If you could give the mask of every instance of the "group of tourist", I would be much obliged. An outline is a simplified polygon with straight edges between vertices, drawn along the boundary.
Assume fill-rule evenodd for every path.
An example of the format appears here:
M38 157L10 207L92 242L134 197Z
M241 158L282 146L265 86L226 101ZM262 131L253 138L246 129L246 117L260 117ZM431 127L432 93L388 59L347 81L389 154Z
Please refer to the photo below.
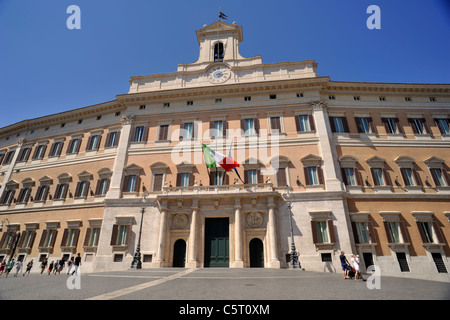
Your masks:
M66 262L64 258L57 260L53 261L48 265L48 259L44 258L40 265L40 274L42 275L46 269L48 275L53 274L60 274L66 265ZM6 258L0 263L0 279L5 272L5 278L8 278L8 276L15 266L16 270L14 277L17 277L21 269L23 269L23 262L24 261L20 260L16 262L15 259L11 259L8 263ZM67 263L68 270L67 271L67 275L72 274L72 275L77 274L79 266L81 265L81 257L79 252L76 258L72 257ZM27 264L25 272L24 270L22 276L29 275L34 263L32 258ZM74 269L72 272L72 267Z
M360 262L359 255L356 255L352 254L351 263L351 265L348 261L345 255L345 251L341 251L340 259L344 277L344 279L351 279L353 275L356 282L360 277L363 281L365 280L362 276L360 270Z

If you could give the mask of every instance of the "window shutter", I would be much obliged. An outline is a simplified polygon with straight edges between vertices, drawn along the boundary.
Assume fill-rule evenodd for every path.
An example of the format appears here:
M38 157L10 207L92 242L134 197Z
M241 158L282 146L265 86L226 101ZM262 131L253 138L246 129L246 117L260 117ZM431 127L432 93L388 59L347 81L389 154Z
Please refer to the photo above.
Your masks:
M245 125L245 119L242 118L240 121L242 131L244 132L244 136L246 134Z
M360 173L358 168L355 167L353 170L354 170L354 173L357 185L360 186L362 186L362 178L361 173Z
M310 185L309 177L308 172L308 168L306 167L304 167L305 183L306 185Z
M384 125L385 131L387 134L392 133L389 127L388 122L386 118L381 118L382 124Z
M43 199L41 200L45 202L48 196L49 191L50 187L49 185L42 187L45 189L44 192Z
M74 142L74 139L71 139L68 144L68 146L66 150L66 154L70 154L71 149Z
M39 243L39 247L42 248L44 247L42 246L44 246L47 235L47 231L48 233L47 229L44 229L42 233L41 238Z
M257 178L258 184L262 184L264 183L263 179L263 175L261 173L261 169L257 169Z
M298 116L295 116L296 129L298 133L299 132L301 131L300 119L300 116L296 115ZM331 124L332 120L330 117L330 122ZM334 122L333 125L334 127Z
M189 173L189 186L193 186L194 184L194 175L193 173Z
M409 184L408 179L406 177L405 170L406 169L402 168L400 170L403 180L405 184L405 186L408 186Z
M121 131L117 131L116 138L114 143L114 147L118 146L118 145L120 138Z
M314 116L311 114L309 115L308 116L310 128L310 131L315 131L316 129L315 130L315 125Z
M374 170L374 168L370 168L370 170L372 177L374 185L377 186L378 184L378 180L377 182L376 176Z
M162 186L163 174L155 174L154 176L153 191L160 191L162 190Z
M425 119L421 119L423 127L424 127L426 133L431 135L432 133Z
M21 188L19 192L19 194L17 198L17 201L20 201L22 198L22 196L25 190L25 188Z
M348 133L350 131L348 125L348 123L346 117L341 117L344 130L344 132Z
M67 246L67 241L69 230L67 227L66 229L64 229L63 235L61 243L61 247L66 246Z
M214 183L215 171L210 171L209 174L209 184L210 186L214 186L215 185Z
M33 246L36 236L36 232L34 231L32 231L32 234L29 242L28 247L29 248L31 249Z
M223 123L222 127L223 131L223 136L226 137L227 135L228 125L228 121L224 120Z
M211 139L212 137L216 137L217 132L216 131L214 125L214 121L212 120L211 119L209 128L210 130L210 135Z
M359 244L360 243L359 238L356 227L356 222L351 222L352 228L355 244Z
M422 222L416 221L417 227L419 231L422 241L422 243L426 243L429 241L426 238L425 234L424 234L422 226Z
M324 180L323 171L321 167L322 166L317 166L317 171L319 184L324 185Z
M450 178L446 170L444 169L445 168L441 169L444 179L446 182L447 186L450 186Z
M82 195L80 193L81 181L78 181L76 186L75 193L75 197L81 197Z
M93 150L92 145L91 146L93 136L89 136L86 147L86 151L89 151Z
M99 195L100 193L100 191L102 179L98 179L97 182L95 191L95 195Z
M134 192L140 192L141 182L141 180L140 175L136 175L135 189Z
M369 233L370 241L372 243L379 243L377 236L376 232L375 234L375 228L374 230L373 224L370 220L369 222L368 220L367 225Z
M414 124L414 119L408 118L408 122L409 122L411 127L413 131L413 133L417 134L418 133L416 128Z
M277 186L280 187L285 187L287 185L286 178L286 168L278 168L276 175L277 181Z
M348 182L347 177L345 172L345 168L341 168L341 171L342 179L345 185L348 185ZM356 179L356 174L355 177Z
M23 244L26 237L27 231L23 231L21 234L20 239L19 237L19 241L17 247L18 248L23 248Z
M115 224L113 226L111 240L110 245L115 245L117 244L117 240L118 232L119 225Z
M328 221L327 219L328 230L330 237L330 243L336 243L336 239L335 235L334 228L333 220L329 219Z
M382 170L385 181L385 183L387 186L391 186L392 184L389 173L387 171L384 167Z
M148 124L144 126L144 130L143 135L142 142L147 142L148 138L149 129ZM168 127L167 125L166 130L167 132Z
M391 234L389 228L389 223L386 221L384 221L384 225L385 231L387 238L388 243L392 243L392 239Z
M329 117L330 126L332 131L332 132L336 132L336 129L334 121L334 117ZM300 129L299 116L296 117L297 127L297 131L300 131Z
M40 194L43 187L41 186L40 185L37 189L37 190L35 194L34 200L37 201L39 194ZM44 187L45 189L45 186Z
M180 125L180 135L179 139L181 142L184 138L185 134L185 125L186 124L182 123Z
M80 233L80 229L75 229L74 234L73 243L72 241L72 246L76 248L77 246Z
M60 142L60 146L57 151L56 156L60 156L63 148L64 147L64 143L62 142Z
M87 228L85 237L84 241L84 245L82 246L87 247L89 246L90 238L92 230L92 228Z
M362 118L356 117L355 116L355 120L357 128L358 133L363 133L363 130L362 129L360 119Z
M317 221L311 221L311 226L313 239L313 243L316 244L318 243L317 229L316 222Z
M226 172L224 172L224 180L222 184L225 185L229 185L229 174Z
M419 186L422 186L423 184L419 174L418 173L416 169L412 169L412 170L416 184Z
M69 184L62 184L62 186L64 189L63 195L62 199L66 199L69 187Z
M371 117L368 118L369 125L371 129L372 133L376 134L377 132L376 128L373 122L373 118Z
M53 230L52 238L51 240L50 247L53 248L54 248L54 247L56 240L58 232L58 230Z
M131 233L132 230L131 225L127 225L127 229L126 233L127 231L126 241L125 245L128 245L130 242L131 235L132 231Z
M249 178L248 173L249 175L249 170L245 170L244 168L244 184L249 184Z
M403 238L403 243L410 243L410 239L407 230L403 221L399 221L398 223L399 227L400 230Z
M126 192L128 191L129 177L128 175L125 175L122 186L122 192Z
M57 196L59 194L61 186L61 184L58 184L56 187L54 195L54 197L52 198L57 199L58 199Z
M176 182L176 186L179 187L181 186L181 173L177 173Z
M0 241L0 248L3 248L4 246L4 242L6 241L6 237L8 233L6 232L4 232Z
M254 124L255 132L258 136L260 127L259 123L259 120L256 116L254 119Z
M27 188L26 191L27 193L25 198L24 201L26 203L28 202L31 195L32 190L31 188Z
M99 238L100 238L101 228L98 228L97 237L95 243L93 243L93 246L98 246Z
M437 221L433 221L432 224L434 230L437 237L438 244L439 243L445 243L444 235L443 235L442 231L439 226Z

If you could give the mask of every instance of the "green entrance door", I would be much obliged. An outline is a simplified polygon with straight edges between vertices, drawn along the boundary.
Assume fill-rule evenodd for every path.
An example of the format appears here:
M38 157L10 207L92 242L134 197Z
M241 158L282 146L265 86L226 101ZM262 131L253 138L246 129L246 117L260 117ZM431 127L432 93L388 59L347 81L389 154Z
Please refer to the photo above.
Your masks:
M250 267L259 267L263 268L264 266L264 259L263 244L261 240L257 238L255 238L250 241L249 247L250 255Z
M205 248L204 267L229 267L229 218L205 218Z
M175 242L174 247L173 266L174 267L180 267L184 268L185 267L186 247L186 242L182 239L180 239Z

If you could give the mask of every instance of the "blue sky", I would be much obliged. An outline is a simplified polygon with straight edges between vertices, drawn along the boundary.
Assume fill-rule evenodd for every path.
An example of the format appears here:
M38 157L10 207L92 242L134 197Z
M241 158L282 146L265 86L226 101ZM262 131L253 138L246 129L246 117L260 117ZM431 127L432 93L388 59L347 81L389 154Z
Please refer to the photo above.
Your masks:
M197 60L199 51L195 31L217 20L219 8L228 15L228 21L243 25L244 39L240 46L241 54L246 57L261 55L264 63L313 59L318 63L318 74L339 81L426 83L450 83L450 2L446 0L340 0L282 0L274 1L234 0L220 1L216 0L166 1L141 0L0 0L0 128L24 120L113 100L117 94L128 93L130 76L174 72L178 63L188 63ZM70 30L66 27L67 7L73 4L81 8L81 30ZM367 7L373 4L381 8L381 30L370 30L366 27Z

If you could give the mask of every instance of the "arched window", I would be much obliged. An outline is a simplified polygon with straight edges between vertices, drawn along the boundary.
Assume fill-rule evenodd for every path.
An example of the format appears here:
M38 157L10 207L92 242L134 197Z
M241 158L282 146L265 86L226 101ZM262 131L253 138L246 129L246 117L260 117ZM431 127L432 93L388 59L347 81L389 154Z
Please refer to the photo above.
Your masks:
M215 44L214 49L214 61L223 61L224 56L224 52L223 43L219 42Z

